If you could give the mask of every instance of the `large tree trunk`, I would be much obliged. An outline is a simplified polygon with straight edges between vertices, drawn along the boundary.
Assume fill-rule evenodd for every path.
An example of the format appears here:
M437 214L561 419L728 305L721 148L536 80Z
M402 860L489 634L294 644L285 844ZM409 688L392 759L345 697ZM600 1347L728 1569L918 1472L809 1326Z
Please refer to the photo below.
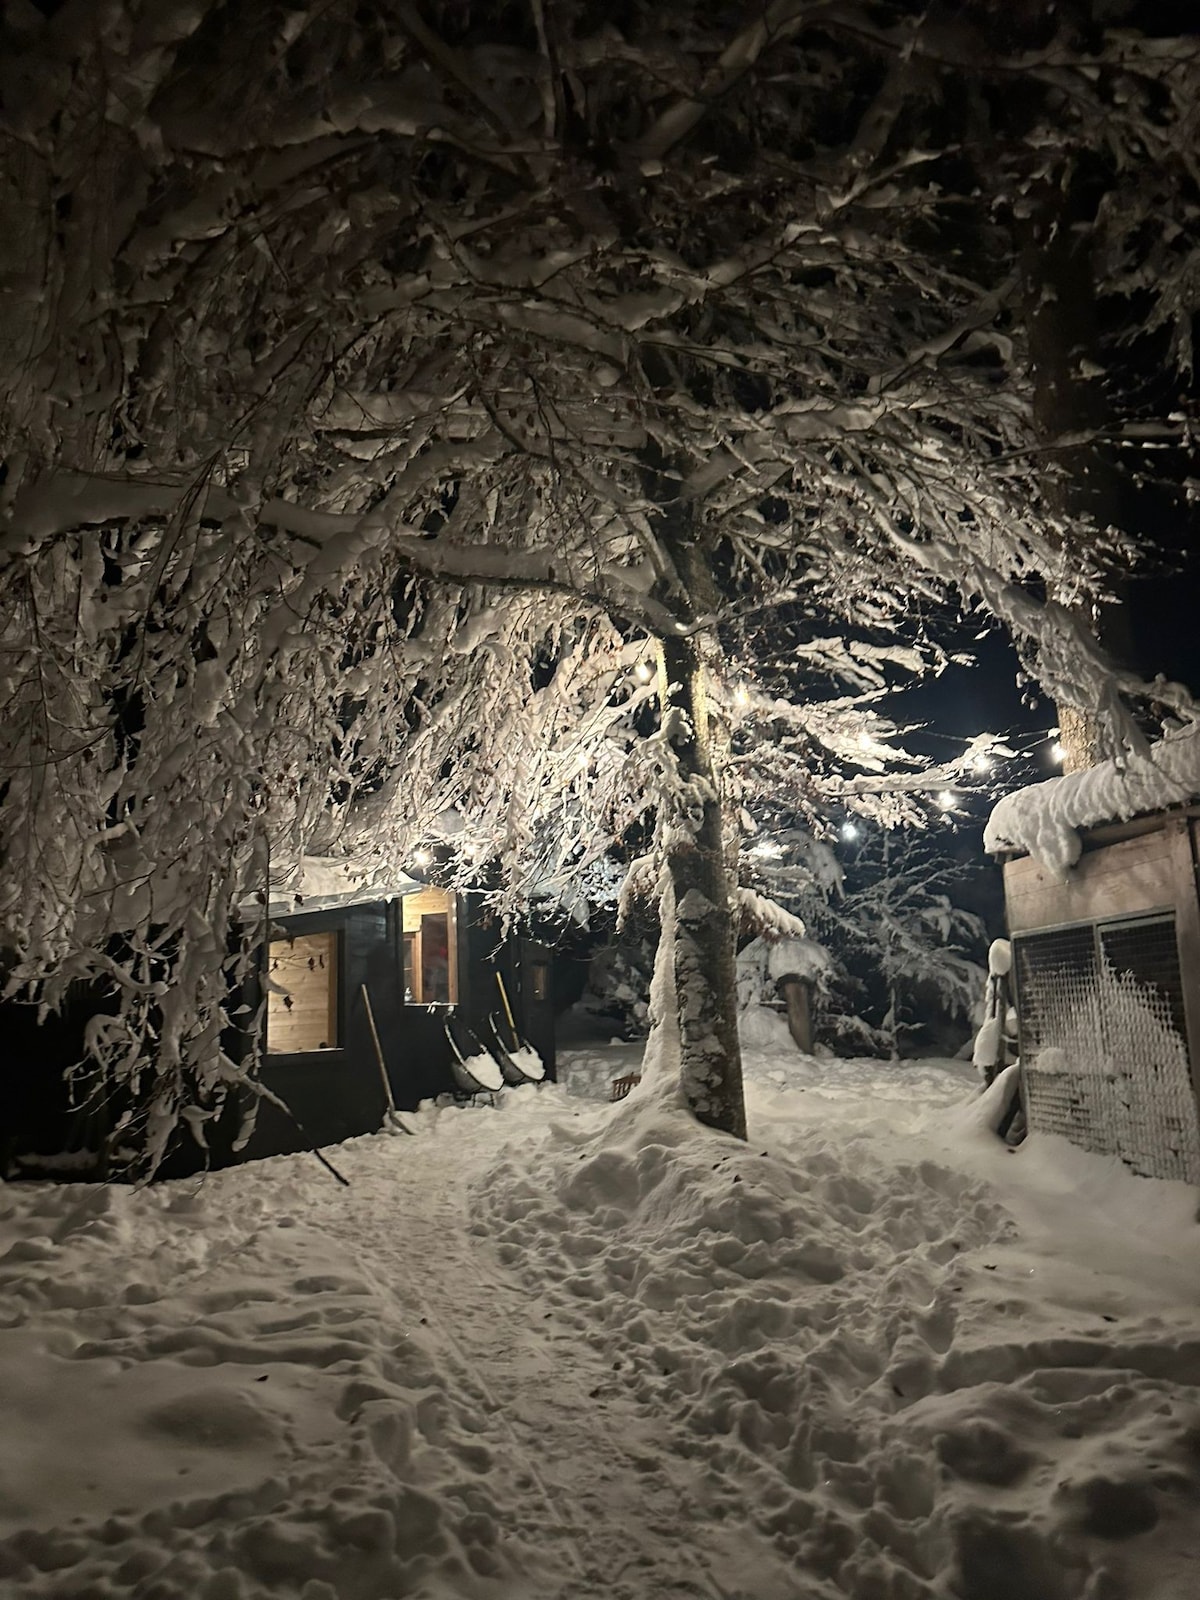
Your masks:
M1091 240L1091 207L1076 175L1061 169L1041 181L1030 196L1029 212L1022 222L1021 265L1026 327L1034 378L1034 415L1040 436L1048 448L1043 484L1048 501L1063 516L1087 516L1101 527L1122 523L1121 481L1096 437L1111 419L1101 385ZM1102 732L1092 706L1057 706L1065 772L1095 766L1104 753ZM1132 639L1120 595L1090 620L1108 654L1123 664L1132 664ZM1054 443L1062 438L1076 441L1061 447Z
M701 1123L746 1138L741 1056L737 1025L736 946L737 922L727 850L722 788L722 753L729 739L711 709L708 687L710 663L720 656L714 628L698 620L712 615L715 597L708 552L692 538L685 514L669 516L664 540L686 595L682 631L660 640L659 670L662 717L677 766L678 789L664 798L663 834L674 903L674 982L681 1050L681 1087L686 1104Z
M670 720L670 739L687 799L667 828L667 863L675 905L674 972L681 1052L681 1085L686 1104L701 1122L743 1138L747 1137L738 1031L735 953L736 925L726 860L719 776L713 761L713 741L702 646L695 636L663 639L660 668L664 713Z

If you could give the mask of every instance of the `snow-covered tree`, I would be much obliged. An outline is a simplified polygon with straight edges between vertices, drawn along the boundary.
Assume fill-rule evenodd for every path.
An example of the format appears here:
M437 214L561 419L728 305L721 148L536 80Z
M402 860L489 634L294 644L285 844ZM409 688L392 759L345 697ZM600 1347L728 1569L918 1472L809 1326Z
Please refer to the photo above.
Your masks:
M251 917L234 957L228 931L253 895L315 843L392 865L450 815L463 862L500 861L512 901L587 870L614 840L651 829L670 953L658 997L680 1018L684 1100L707 1122L743 1132L734 996L733 819L782 802L796 814L834 799L893 817L919 808L920 772L896 787L871 693L892 671L937 663L931 632L941 607L978 604L1012 629L1060 699L1090 695L1103 665L1079 618L1097 600L1114 547L1044 494L1022 332L1012 319L1008 254L954 250L949 223L960 206L912 112L964 70L915 11L777 1L748 19L685 0L600 13L586 3L244 6L128 3L8 17L1 55L8 294L0 305L4 727L0 739L0 920L11 982L55 1004L73 979L102 980L118 999L89 1042L108 1076L141 1085L150 1160L183 1109L214 1104L237 1069L220 1051L226 989L261 932ZM1073 93L1092 93L1095 65L1086 52L1051 62ZM971 70L1040 81L1040 58L977 61Z

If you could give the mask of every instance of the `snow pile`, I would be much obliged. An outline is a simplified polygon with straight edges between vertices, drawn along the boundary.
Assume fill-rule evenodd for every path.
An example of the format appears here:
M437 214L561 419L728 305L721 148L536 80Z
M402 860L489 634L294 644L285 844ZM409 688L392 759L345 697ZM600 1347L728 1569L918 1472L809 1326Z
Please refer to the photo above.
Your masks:
M646 1041L622 1041L615 1038L607 1044L598 1043L557 1051L556 1072L558 1085L567 1095L586 1101L609 1103L612 1099L612 1085L615 1080L640 1073Z
M985 832L985 850L994 854L1012 851L1028 853L1059 878L1079 859L1081 845L1078 829L1124 820L1194 799L1200 794L1200 727L1190 727L1168 735L1143 757L1131 756L1120 766L1112 759L1089 769L1056 777L1002 798L992 811Z
M413 1118L417 1137L369 1136L330 1152L352 1186L339 1188L311 1157L283 1158L148 1191L24 1184L0 1186L0 1594L18 1600L644 1600L701 1595L746 1600L1192 1600L1200 1585L1200 1242L1187 1187L1132 1179L1118 1164L1036 1136L1012 1156L991 1133L1004 1080L976 1099L968 1066L819 1061L795 1052L747 1059L751 1144L701 1130L642 1090L616 1105L590 1105L554 1085L505 1092L495 1110L426 1109ZM611 1081L637 1064L630 1048L578 1052L581 1076Z
M581 1142L575 1129L559 1126L533 1158L513 1150L479 1192L480 1226L510 1263L534 1275L556 1310L613 1359L614 1380L654 1415L670 1419L675 1448L701 1469L705 1554L721 1594L791 1597L799 1574L815 1592L859 1597L952 1594L976 1600L1191 1597L1198 1573L1188 1550L1200 1532L1200 1339L1195 1338L1195 1287L1168 1313L1095 1281L1094 1265L1049 1264L1020 1244L1013 1217L991 1186L955 1168L975 1158L1007 1177L1018 1165L986 1131L994 1110L963 1117L937 1144L929 1125L964 1093L964 1068L928 1073L808 1060L801 1079L778 1091L778 1066L751 1069L754 1124L771 1132L748 1146L694 1130L647 1099L631 1098L598 1138ZM1172 1194L1173 1220L1193 1273L1200 1262L1182 1187L1156 1186ZM906 1150L894 1137L905 1124L922 1129ZM1123 1197L1139 1181L1109 1173ZM849 1099L864 1094L845 1126Z

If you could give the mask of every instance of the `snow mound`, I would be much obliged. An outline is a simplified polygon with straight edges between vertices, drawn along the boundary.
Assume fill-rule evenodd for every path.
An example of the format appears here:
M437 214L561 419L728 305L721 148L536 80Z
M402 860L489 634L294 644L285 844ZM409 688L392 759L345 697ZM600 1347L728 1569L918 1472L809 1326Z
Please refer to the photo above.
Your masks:
M752 1525L764 1553L750 1572L712 1568L736 1595L811 1592L849 1597L1090 1600L1098 1595L1184 1599L1193 1589L1152 1586L1167 1571L1148 1539L1156 1528L1177 1541L1200 1534L1199 1340L1153 1318L1134 1336L1135 1316L1068 1315L1065 1327L1036 1303L1013 1219L987 1183L954 1165L1014 1161L989 1132L1008 1079L964 1106L965 1068L935 1084L929 1072L805 1060L790 1082L791 1120L763 1120L786 1100L771 1071L747 1074L765 1138L745 1146L664 1111L653 1097L628 1104L592 1139L560 1126L536 1153L511 1149L476 1192L477 1226L613 1364L614 1382L656 1416L671 1419L677 1446L705 1468L708 1517ZM942 1103L939 1139L896 1140L907 1116L939 1120L938 1107L911 1103L932 1089ZM865 1096L844 1132L847 1098Z
M599 1106L555 1086L502 1096L495 1115L435 1104L415 1114L421 1138L365 1137L331 1152L351 1186L339 1187L311 1157L287 1157L144 1191L23 1183L0 1186L0 1595L18 1600L465 1600L797 1600L1195 1600L1200 1542L1200 1251L1193 1190L1134 1178L1117 1163L1035 1135L1013 1156L992 1134L1001 1088L979 1096L964 1064L821 1060L794 1052L746 1057L750 1145L702 1130L651 1091ZM579 1052L588 1080L627 1075L638 1063L627 1046Z

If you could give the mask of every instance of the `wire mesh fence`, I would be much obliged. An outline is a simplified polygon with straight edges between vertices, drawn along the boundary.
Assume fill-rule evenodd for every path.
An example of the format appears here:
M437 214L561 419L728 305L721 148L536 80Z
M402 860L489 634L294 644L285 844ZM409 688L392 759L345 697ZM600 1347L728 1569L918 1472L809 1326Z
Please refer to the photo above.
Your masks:
M1169 913L1020 934L1013 941L1028 1122L1034 1130L1060 1134L1089 1150L1116 1155L1138 1174L1200 1183L1200 1124L1191 1080L1182 980L1173 914Z

